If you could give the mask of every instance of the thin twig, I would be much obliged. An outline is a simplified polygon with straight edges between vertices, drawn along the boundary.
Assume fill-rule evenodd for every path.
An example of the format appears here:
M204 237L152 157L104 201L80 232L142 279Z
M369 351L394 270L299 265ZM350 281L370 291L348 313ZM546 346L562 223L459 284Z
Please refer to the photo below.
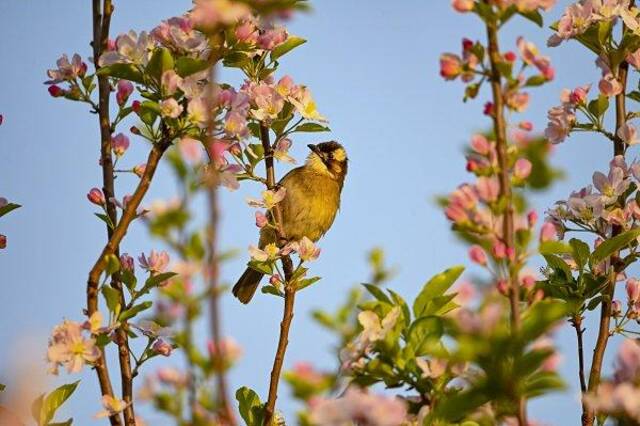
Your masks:
M504 114L504 102L500 72L498 65L502 60L498 42L498 30L496 18L487 19L486 27L487 29L488 49L491 68L490 79L493 96L493 117L499 175L500 198L505 201L503 216L502 238L507 247L516 251L514 224L514 211L507 154L506 124ZM515 268L507 259L510 309L511 326L513 334L517 334L520 326L520 291L518 281L515 276ZM518 412L517 417L520 426L527 426L526 403L523 397L517 397ZM515 259L518 253L514 253Z
M609 274L606 287L603 291L603 296L601 306L598 335L593 354L592 363L589 376L588 391L592 392L596 390L600 383L602 366L605 353L610 335L610 325L612 313L612 302L614 297L616 280L619 272L614 264L618 257L618 253L614 253L607 261L607 267ZM622 92L615 97L616 113L616 130L623 126L626 121L626 91L628 71L629 64L624 60L619 66L618 73L616 77L622 86ZM595 418L595 413L588 405L583 402L582 424L586 426L593 426ZM620 139L614 142L613 156L625 156L625 144ZM611 236L614 237L622 232L621 226L613 226ZM627 27L623 24L622 29L623 35Z
M296 289L291 282L293 271L293 265L290 256L282 256L282 262L285 278L284 299L284 304L283 317L280 326L280 332L278 344L270 377L270 382L268 398L265 408L264 425L269 425L275 411L275 406L277 398L278 386L288 342L288 335L293 317L293 313ZM274 189L276 186L273 156L273 148L270 143L269 130L266 125L261 124L260 129L261 140L264 151L267 182L268 189ZM286 242L286 236L283 230L282 214L278 205L276 205L273 210L276 226L276 234L280 243Z
M113 165L111 153L111 135L109 111L109 105L110 89L108 81L103 77L98 77L99 103L97 107L101 137L101 163L103 175L103 192L107 201L114 197L113 172ZM104 8L101 8L100 0L93 0L92 4L93 26L93 53L96 70L99 68L98 61L101 54L105 47L108 36L110 19L112 8L109 0L105 0ZM108 369L104 348L100 348L101 356L95 364L95 368L100 386L102 395L108 395L113 397L113 390ZM117 212L113 203L107 202L107 212L112 224L117 222ZM122 424L120 414L114 414L108 418L112 426L118 426ZM93 297L94 301L88 300L87 309L89 317L93 312L92 304L97 304L97 292ZM107 235L110 240L112 233L111 228L107 225Z
M577 315L570 321L571 325L575 328L576 332L578 355L579 369L578 376L579 374L580 387L582 394L586 393L587 387L585 376L584 350L583 347L583 335L585 330L582 325L583 316Z

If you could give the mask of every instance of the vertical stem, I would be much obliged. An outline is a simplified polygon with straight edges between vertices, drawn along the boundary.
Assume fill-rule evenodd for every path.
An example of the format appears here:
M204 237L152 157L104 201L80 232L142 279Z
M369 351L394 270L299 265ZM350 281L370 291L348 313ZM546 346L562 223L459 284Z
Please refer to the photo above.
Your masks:
M116 206L111 200L115 198L115 193L113 159L111 153L111 135L112 131L109 110L111 87L107 76L98 76L99 108L98 113L101 137L101 162L103 178L103 192L107 201L106 208L111 223L117 223L117 215ZM122 398L128 405L124 412L124 425L131 426L135 424L135 418L133 400L133 382L126 321L116 331L116 343L118 347L118 352L121 376ZM111 17L113 10L112 0L103 0L102 15L101 21L94 16L94 25L99 25L99 31L94 26L94 37L93 46L95 69L99 69L98 59L106 47L109 34ZM125 294L120 282L115 275L110 285L119 291L121 305L125 306ZM113 230L107 226L108 239L112 238ZM119 246L114 249L114 255L119 256Z
M109 112L109 95L110 89L108 81L103 77L98 77L99 94L98 113L101 137L101 162L103 174L103 192L107 200L114 196L113 173L113 164L111 154L111 134ZM93 36L92 44L95 65L98 69L98 60L105 46L108 36L112 7L109 0L105 0L104 8L101 8L100 0L92 0ZM113 390L109 374L104 348L100 348L101 356L96 362L95 367L102 395L108 395L113 397ZM87 305L87 313L90 317L95 311L97 306L97 293L91 294L88 289L89 298ZM113 224L117 222L117 214L114 205L108 200L107 205L107 213ZM116 414L109 417L111 425L118 426L122 424L120 415ZM112 231L107 225L107 233L109 240L112 235Z
M291 278L293 274L293 265L289 256L283 256L282 260L283 270L285 275L284 304L283 317L280 326L280 332L278 344L270 377L270 382L268 398L265 408L264 425L270 425L275 410L279 381L288 344L288 337L293 315L296 288L291 284ZM274 189L276 186L273 156L273 150L269 138L269 128L265 125L261 123L260 130L261 140L264 151L267 182L268 189ZM273 209L276 225L276 233L280 243L284 243L287 240L282 227L282 215L278 204Z
M579 315L574 318L571 321L572 326L575 328L576 332L578 354L579 370L579 377L581 393L584 394L587 390L587 386L585 376L584 354L583 343L583 335L585 330L582 327L582 322L583 318Z
M607 286L603 292L597 341L594 349L592 363L589 376L588 391L592 392L596 390L600 383L602 366L604 357L610 334L610 325L612 313L612 304L618 272L614 263L618 256L615 252L607 262L607 266L609 274ZM622 86L622 92L615 97L616 115L616 132L626 121L626 91L628 71L629 64L624 60L620 65L616 77ZM583 425L590 426L594 424L595 414L583 401L583 410L582 421ZM625 155L625 145L623 141L616 137L613 146L613 156ZM611 238L619 234L623 230L618 226L612 226ZM622 30L624 35L626 28L623 24Z
M490 78L493 98L493 118L499 174L500 199L506 200L503 215L503 221L502 238L505 245L515 251L514 212L507 152L506 122L504 115L504 101L501 82L501 75L497 65L502 60L499 48L498 37L498 30L496 18L487 20L486 24L487 30L488 48L491 70ZM511 326L513 335L518 332L520 325L520 292L518 281L515 276L516 269L509 259L508 264L508 275ZM515 397L518 406L517 417L520 426L527 426L526 401L521 397Z

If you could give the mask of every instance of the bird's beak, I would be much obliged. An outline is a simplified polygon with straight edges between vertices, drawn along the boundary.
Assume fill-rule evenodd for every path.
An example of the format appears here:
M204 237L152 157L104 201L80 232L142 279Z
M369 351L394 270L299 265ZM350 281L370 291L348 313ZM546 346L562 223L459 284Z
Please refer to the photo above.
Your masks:
M317 145L313 144L307 144L308 148L314 153L320 157L323 158L322 152L320 150Z

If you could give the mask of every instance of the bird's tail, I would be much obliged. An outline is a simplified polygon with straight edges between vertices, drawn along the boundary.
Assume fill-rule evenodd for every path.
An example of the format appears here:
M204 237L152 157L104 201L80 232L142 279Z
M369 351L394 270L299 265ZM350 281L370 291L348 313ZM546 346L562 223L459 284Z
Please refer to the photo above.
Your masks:
M239 299L242 303L246 304L250 302L257 289L258 286L264 274L251 268L247 268L232 289L233 295Z

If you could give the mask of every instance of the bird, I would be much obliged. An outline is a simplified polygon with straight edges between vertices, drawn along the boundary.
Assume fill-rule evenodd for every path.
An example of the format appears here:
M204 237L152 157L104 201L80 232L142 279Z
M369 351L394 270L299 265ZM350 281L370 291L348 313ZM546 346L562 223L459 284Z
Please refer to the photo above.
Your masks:
M310 151L303 166L292 169L276 185L286 190L284 199L279 203L282 219L281 227L288 242L298 241L305 237L316 243L331 227L340 208L341 194L348 168L347 154L343 146L335 140L307 145ZM233 288L233 295L245 304L250 302L257 289L264 274L248 266ZM258 247L263 248L271 243L277 243L276 231L271 227L262 227Z

